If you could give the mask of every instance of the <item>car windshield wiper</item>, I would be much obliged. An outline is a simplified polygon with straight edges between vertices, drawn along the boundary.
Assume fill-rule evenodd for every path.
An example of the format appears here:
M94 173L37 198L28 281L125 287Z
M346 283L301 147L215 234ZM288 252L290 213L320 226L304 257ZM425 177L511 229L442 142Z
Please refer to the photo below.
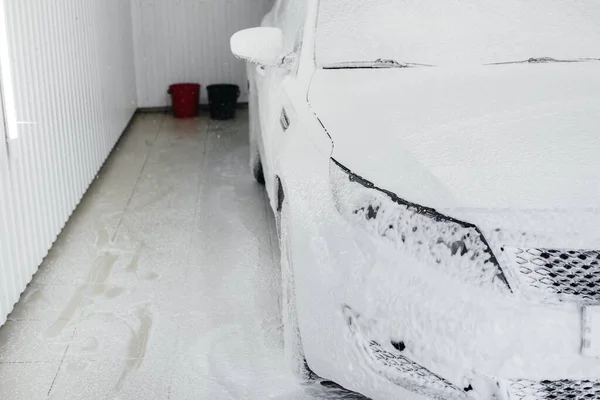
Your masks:
M397 68L404 68L419 67L426 66L431 67L432 65L425 64L411 63L399 62L395 60L391 59L378 59L374 61L353 61L336 63L327 65L322 68L325 69L374 69Z
M595 61L600 61L600 58L585 58L563 59L556 59L549 57L541 57L535 58L535 57L527 60L517 61L500 62L487 64L488 65L496 65L519 64L531 64L554 63L573 63Z

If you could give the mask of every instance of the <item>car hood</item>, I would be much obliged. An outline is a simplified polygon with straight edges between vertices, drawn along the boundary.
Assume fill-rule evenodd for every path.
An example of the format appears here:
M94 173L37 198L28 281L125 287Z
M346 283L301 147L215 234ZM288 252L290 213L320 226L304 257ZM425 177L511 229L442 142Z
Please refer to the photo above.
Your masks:
M332 157L355 173L409 201L459 215L469 214L484 223L488 211L518 214L559 210L566 220L575 211L598 218L600 205L600 63L596 62L496 65L457 69L433 68L318 70L313 79L309 94L309 103L332 139L334 148Z

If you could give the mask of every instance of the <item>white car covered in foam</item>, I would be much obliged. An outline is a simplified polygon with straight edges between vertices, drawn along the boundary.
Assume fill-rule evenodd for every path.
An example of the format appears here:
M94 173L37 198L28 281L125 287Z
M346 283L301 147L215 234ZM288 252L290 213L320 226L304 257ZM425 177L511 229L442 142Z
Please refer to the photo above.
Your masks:
M249 63L252 166L257 179L265 183L278 222L282 254L284 331L286 353L298 375L305 380L325 379L375 399L600 399L600 2L596 0L426 0L278 0L261 27L238 32L231 39L232 52Z

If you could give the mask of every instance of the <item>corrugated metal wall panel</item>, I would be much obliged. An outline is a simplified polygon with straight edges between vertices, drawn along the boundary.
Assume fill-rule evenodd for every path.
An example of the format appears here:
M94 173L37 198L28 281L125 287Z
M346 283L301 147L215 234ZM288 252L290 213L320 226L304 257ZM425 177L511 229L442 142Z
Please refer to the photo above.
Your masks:
M4 145L0 151L0 319L0 326L24 289L126 126L136 109L136 96L130 2L126 0L69 0L51 1L29 0L5 0L7 31L17 125L19 157L8 157Z
M4 246L8 243L10 236L8 220L8 205L4 197L0 195L0 251L0 266L10 265L12 261L12 253ZM13 281L12 271L7 268L0 268L0 315L5 315L8 311L7 309L8 299L15 295L13 292L13 285L8 283ZM0 83L0 140L7 139L7 133L5 128L4 108L2 102L2 88ZM6 190L10 191L9 183L6 168L0 167L0 182L2 191ZM4 142L0 142L0 165L6 162L8 156L7 151L7 147ZM0 321L4 321L1 317Z
M231 55L229 47L229 37L238 30L259 25L262 19L272 6L274 0L132 0L132 4L138 96L139 107L161 107L171 103L166 91L170 83L190 81L199 82L204 86L215 83L233 83L239 85L242 92L241 101L247 101L247 82L244 63L236 59ZM206 93L203 89L201 102L206 103Z

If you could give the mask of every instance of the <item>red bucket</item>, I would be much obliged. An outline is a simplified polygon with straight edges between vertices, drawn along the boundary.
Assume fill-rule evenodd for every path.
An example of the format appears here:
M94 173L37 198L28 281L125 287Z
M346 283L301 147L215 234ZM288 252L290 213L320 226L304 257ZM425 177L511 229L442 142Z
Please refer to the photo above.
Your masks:
M173 115L177 118L192 118L198 115L201 85L193 83L180 83L178 84L174 84L169 87L169 93L172 99Z

